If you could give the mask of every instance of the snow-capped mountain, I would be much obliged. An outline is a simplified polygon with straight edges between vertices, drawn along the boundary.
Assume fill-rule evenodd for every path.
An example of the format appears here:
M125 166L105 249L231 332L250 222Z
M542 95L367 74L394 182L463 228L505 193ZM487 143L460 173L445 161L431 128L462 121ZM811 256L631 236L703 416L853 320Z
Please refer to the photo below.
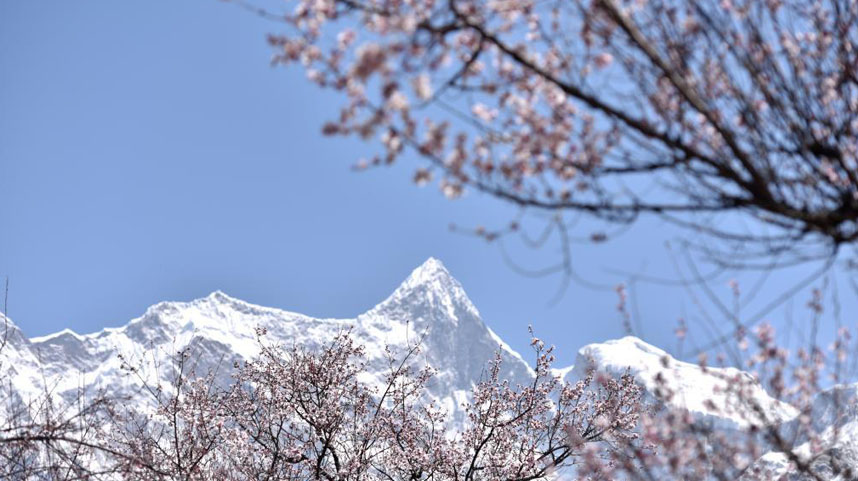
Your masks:
M457 412L470 389L483 375L487 363L499 351L503 361L504 377L514 382L527 382L532 375L528 364L487 327L459 283L438 260L431 258L413 272L385 301L353 319L318 319L291 312L254 305L231 297L219 291L190 302L162 302L151 307L140 317L119 328L108 328L96 333L82 335L66 330L46 336L27 339L14 325L10 331L11 342L2 353L4 368L23 399L41 394L45 385L55 394L71 398L81 386L105 390L111 395L139 396L139 380L120 369L119 353L132 364L144 366L139 372L169 376L170 356L189 345L193 366L198 374L226 366L218 371L227 377L234 361L253 358L259 349L257 328L267 329L266 341L314 346L327 342L336 333L349 330L359 343L365 346L371 374L381 376L386 366L385 345L400 349L420 339L422 347L419 360L432 366L437 372L429 386L430 394L451 412Z
M429 385L429 393L454 416L454 422L462 421L462 405L474 384L484 376L487 363L499 352L503 362L502 376L513 383L527 383L533 375L528 363L487 326L461 286L440 261L431 258L418 268L383 302L353 319L320 319L282 310L254 305L217 292L191 302L161 302L124 326L83 335L67 330L46 336L28 338L9 319L6 343L0 353L0 377L10 380L19 400L35 399L48 391L57 396L73 400L81 388L100 389L113 396L127 396L146 404L139 379L120 369L124 359L141 368L139 372L165 380L170 376L171 356L189 346L192 366L198 374L214 371L227 378L235 361L252 359L259 352L258 327L267 330L266 341L315 347L328 342L334 334L348 330L366 349L369 377L381 378L386 367L385 346L400 350L420 339L422 348L417 361L432 366L437 373ZM575 365L554 371L570 382L583 377L590 369L614 375L630 372L652 399L686 411L717 429L742 430L762 420L729 403L731 386L742 385L764 414L762 422L779 425L784 432L795 433L791 444L801 451L808 442L794 426L798 415L795 408L772 398L748 374L733 368L702 368L675 359L665 352L632 336L580 348ZM831 456L846 456L858 466L858 385L840 386L819 395L814 411L820 413L814 429L837 441ZM782 454L768 454L758 461L772 472L783 472L787 463ZM666 388L672 395L662 396Z
M571 377L581 377L590 369L616 376L628 372L634 376L638 383L645 387L645 391L653 400L657 399L688 411L698 420L720 429L745 429L751 424L780 424L795 418L798 413L794 407L770 397L762 386L748 373L731 367L702 369L699 365L676 360L666 352L629 335L621 339L588 345L579 349L574 367L570 373ZM743 399L751 401L759 411L752 410L747 402L737 402L735 389L742 388Z

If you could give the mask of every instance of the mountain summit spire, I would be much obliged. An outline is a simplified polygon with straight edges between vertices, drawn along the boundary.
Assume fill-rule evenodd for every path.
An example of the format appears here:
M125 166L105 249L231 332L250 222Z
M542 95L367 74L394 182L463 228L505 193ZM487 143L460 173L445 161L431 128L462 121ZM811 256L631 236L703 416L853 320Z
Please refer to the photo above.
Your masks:
M425 262L413 270L400 287L409 286L411 287L419 285L437 282L447 285L454 283L458 286L458 282L453 277L441 261L434 257L429 257Z
M422 319L436 318L455 323L464 318L479 320L479 313L466 294L460 283L454 278L441 261L430 256L424 263L415 269L411 273L388 298L362 316L379 316L389 319L399 319L403 314L417 322ZM414 319L414 312L420 312L418 319Z

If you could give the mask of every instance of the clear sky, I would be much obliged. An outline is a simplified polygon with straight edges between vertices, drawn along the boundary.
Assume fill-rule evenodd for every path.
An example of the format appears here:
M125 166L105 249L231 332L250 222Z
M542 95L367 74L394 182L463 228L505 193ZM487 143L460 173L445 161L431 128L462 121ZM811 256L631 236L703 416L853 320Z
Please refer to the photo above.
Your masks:
M616 269L651 274L673 274L664 242L673 234L658 221L645 221L614 242L598 246L575 246L574 265L580 276L608 287L599 290L572 283L558 302L551 302L561 281L557 276L532 280L506 266L498 247L448 230L449 223L499 225L514 216L509 206L473 194L456 201L443 200L435 187L417 188L409 183L415 162L362 173L350 171L351 164L371 147L354 140L322 137L319 126L336 111L337 98L308 84L300 71L271 67L265 35L279 26L216 0L78 0L0 1L0 275L10 278L9 315L30 337L69 327L83 333L126 323L157 301L195 299L217 289L247 301L323 317L353 317L385 298L409 272L431 255L441 259L462 283L488 324L516 349L526 351L528 323L534 325L541 336L560 347L560 362L569 362L580 345L623 335L616 296L609 286L628 279L609 270ZM675 344L670 334L679 316L694 318L698 300L685 291L652 284L637 284L631 308L644 338L669 348ZM765 303L796 280L793 273L768 277L758 303ZM551 246L532 256L517 242L508 243L513 258L536 266L557 254ZM718 296L730 299L725 277L712 283Z

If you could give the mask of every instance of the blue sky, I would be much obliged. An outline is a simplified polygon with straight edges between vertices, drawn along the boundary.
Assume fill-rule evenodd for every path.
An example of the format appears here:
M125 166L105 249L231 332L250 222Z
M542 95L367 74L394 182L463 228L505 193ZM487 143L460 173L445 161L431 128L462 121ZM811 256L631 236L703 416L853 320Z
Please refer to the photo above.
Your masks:
M575 246L572 259L580 276L608 287L595 290L573 282L557 303L552 303L560 278L531 279L505 265L498 247L448 230L448 225L501 225L516 213L507 205L474 194L453 202L442 199L435 187L417 188L410 184L414 161L363 173L350 171L351 164L373 147L354 140L322 137L319 126L336 111L337 98L308 84L300 71L272 67L264 35L278 26L217 0L121 2L103 0L11 2L0 2L0 274L10 278L9 316L32 337L68 327L83 333L123 324L160 300L191 300L218 289L248 301L323 317L352 317L386 297L411 270L430 256L439 257L462 283L488 323L517 350L526 351L528 323L550 342L559 345L560 362L571 362L579 345L623 335L612 285L628 279L612 270L667 275L675 273L663 243L675 234L655 219L641 223L616 241L598 246ZM631 308L644 338L670 348L674 343L671 332L679 316L694 317L699 301L682 289L638 283ZM558 255L551 246L534 254L513 241L508 246L514 259L538 266ZM797 279L794 272L769 277L757 303L764 304ZM713 282L717 295L730 299L725 277Z

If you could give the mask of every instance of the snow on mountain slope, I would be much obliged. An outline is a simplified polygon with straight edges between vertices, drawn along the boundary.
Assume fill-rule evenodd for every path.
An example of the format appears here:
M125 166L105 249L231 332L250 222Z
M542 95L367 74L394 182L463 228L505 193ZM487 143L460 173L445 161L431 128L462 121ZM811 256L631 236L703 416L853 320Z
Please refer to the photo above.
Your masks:
M0 417L4 416L11 405L20 400L37 397L42 391L40 386L42 386L39 368L40 362L30 349L30 342L24 335L20 329L0 313L0 336L2 336L3 348L0 352L0 378L14 386L13 398L10 403L0 403Z
M858 478L858 383L848 385L837 385L818 393L813 399L808 417L809 425L802 427L797 417L781 426L781 434L798 458L813 466L821 478L836 481L843 481ZM757 461L757 468L771 474L772 479L786 479L792 481L801 481L811 478L790 473L788 458L785 453L772 451L766 454ZM845 472L851 469L852 477ZM808 436L808 427L813 436Z
M301 345L311 348L328 342L334 334L347 330L366 348L370 380L380 380L386 367L385 346L401 348L420 339L422 349L417 361L434 367L437 373L429 385L429 393L454 415L455 422L463 421L462 405L473 385L483 377L487 363L498 351L504 362L502 376L514 383L526 383L533 377L528 363L488 328L458 282L454 279L440 261L431 258L413 272L385 301L353 319L318 319L296 313L249 304L218 291L191 302L160 302L124 326L82 335L67 329L54 334L28 339L15 325L0 315L0 322L8 323L7 342L0 354L0 378L9 379L19 400L35 399L47 391L71 401L81 387L105 390L109 395L130 397L133 403L146 404L139 380L122 370L119 354L146 373L149 381L170 379L171 355L190 345L192 365L198 374L216 370L225 382L235 361L250 359L258 353L257 327L267 329L266 342ZM614 375L630 372L645 388L649 398L692 413L695 418L718 429L741 430L764 421L776 425L789 436L797 452L809 452L811 442L797 429L797 410L768 396L749 374L733 368L707 368L676 360L665 352L632 336L580 348L575 365L553 371L570 382L584 377L589 369ZM835 387L818 395L813 411L814 430L822 433L829 458L843 458L858 465L858 385ZM739 384L764 412L765 421L734 402L730 390ZM783 474L788 463L782 454L770 453L757 461L764 469ZM0 417L6 407L15 403L0 403ZM666 390L674 392L668 399L659 394Z
M574 368L568 375L579 378L585 375L588 369L619 376L628 370L653 398L657 398L673 407L689 411L700 421L711 422L714 427L732 429L743 429L752 424L779 424L795 417L797 413L793 407L769 396L750 374L734 368L708 368L704 370L698 365L676 360L666 352L633 336L585 346L579 350ZM740 386L743 390L743 394L761 409L764 414L763 419L745 402L740 402L734 392ZM673 392L672 396L657 394Z
M138 382L121 369L120 353L144 373L156 373L163 379L169 378L170 356L186 346L191 346L192 364L198 374L225 366L217 372L226 378L234 361L252 358L259 350L256 328L267 329L266 342L294 343L312 348L328 341L335 333L350 329L357 341L365 346L371 375L380 379L386 366L384 347L402 348L422 337L422 350L417 362L430 364L438 372L429 385L429 393L460 418L460 406L474 383L479 381L489 360L500 350L504 363L504 377L514 382L527 382L532 376L529 366L487 327L460 285L438 260L431 258L413 272L386 300L355 319L318 319L286 311L253 305L218 292L190 302L162 302L151 307L140 317L119 328L108 328L96 333L82 335L66 330L47 336L26 339L14 328L16 342L0 354L18 392L25 398L39 395L38 386L47 384L52 392L70 399L80 386L105 390L112 395L142 396Z
M421 339L423 349L418 360L435 368L437 373L429 385L429 393L451 412L457 413L471 388L483 376L486 364L499 350L504 362L503 378L524 384L533 376L527 362L484 324L476 307L441 262L432 257L414 271L385 301L353 319L318 319L296 313L254 305L218 292L190 302L161 302L124 326L81 336L67 329L54 334L28 339L13 325L9 345L0 355L0 368L8 374L22 399L38 396L45 386L54 393L71 399L81 386L105 390L112 395L141 396L138 380L121 370L120 352L131 364L142 367L141 372L169 379L170 356L190 345L192 366L198 374L216 370L226 381L234 361L252 358L259 350L256 328L267 329L266 342L295 343L312 348L328 341L335 333L350 329L357 341L366 347L370 377L380 380L386 366L384 346L401 347ZM742 428L748 424L747 413L733 412L725 396L712 396L714 390L722 388L728 379L749 379L748 375L734 369L710 369L704 373L698 366L673 359L667 353L636 338L630 337L582 347L575 366L554 371L567 379L581 378L589 367L616 375L629 369L650 392L657 390L656 375L662 371L667 386L679 392L670 403L727 426ZM795 416L791 407L769 398L759 386L752 392L774 421L783 421ZM705 400L714 399L715 411Z

